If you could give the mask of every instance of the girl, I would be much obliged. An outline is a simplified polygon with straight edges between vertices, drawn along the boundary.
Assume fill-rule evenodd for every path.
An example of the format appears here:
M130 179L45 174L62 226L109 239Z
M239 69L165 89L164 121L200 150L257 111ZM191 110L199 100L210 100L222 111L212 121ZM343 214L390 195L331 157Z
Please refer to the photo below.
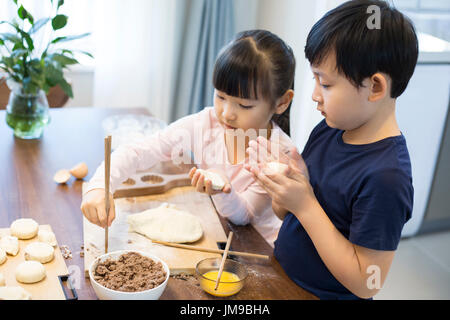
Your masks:
M295 60L292 50L276 35L264 30L254 30L239 33L220 53L216 61L213 75L214 95L214 107L208 107L198 113L187 116L173 123L147 140L120 147L111 154L111 193L110 198L111 208L107 222L104 204L104 163L99 167L90 182L80 209L89 221L103 227L110 225L116 215L112 199L112 195L118 186L132 174L149 168L161 161L194 161L199 168L213 170L224 178L225 184L221 191L213 190L211 181L193 167L190 173L191 181L196 190L211 195L218 212L235 224L242 225L251 223L272 247L282 221L274 214L271 204L271 199L263 188L258 185L251 173L244 169L244 164L249 161L246 151L249 142L261 135L282 146L282 152L293 147L289 137L289 115L291 102L294 94L293 90L295 67Z

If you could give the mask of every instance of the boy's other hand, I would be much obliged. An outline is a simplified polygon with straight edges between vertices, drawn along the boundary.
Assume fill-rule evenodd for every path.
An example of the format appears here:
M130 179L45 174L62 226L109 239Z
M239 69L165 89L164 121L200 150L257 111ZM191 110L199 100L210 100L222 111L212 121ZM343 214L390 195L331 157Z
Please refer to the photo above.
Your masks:
M247 170L251 172L251 168L256 169L259 164L264 164L269 162L274 161L290 165L291 167L296 169L305 175L309 179L309 175L307 167L301 155L300 155L295 147L293 147L286 153L281 152L281 146L262 137L258 137L257 139L249 142L249 146L247 149L249 156L249 163L244 166Z
M94 189L88 192L84 195L83 200L81 206L81 210L86 218L92 223L104 228L108 225L110 227L112 222L115 218L115 208L113 196L110 192L110 198L109 200L110 206L108 218L108 222L107 220L105 204L105 189L100 188L98 189Z
M215 173L219 174L226 183L222 190L214 190L212 187L212 181L208 179L205 179L205 177L202 173L198 171L196 167L194 167L190 170L189 175L190 179L191 177L191 185L195 187L198 192L205 193L209 195L214 195L220 193L230 193L231 191L231 186L229 182L223 176L216 172Z

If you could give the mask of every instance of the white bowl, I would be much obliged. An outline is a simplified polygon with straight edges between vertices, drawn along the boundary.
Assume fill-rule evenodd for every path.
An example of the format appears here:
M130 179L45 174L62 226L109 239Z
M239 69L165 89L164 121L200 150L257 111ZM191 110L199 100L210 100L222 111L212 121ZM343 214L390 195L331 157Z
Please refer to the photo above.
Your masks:
M141 251L131 250L119 250L102 255L96 258L91 264L89 268L89 275L92 286L97 296L101 300L158 300L165 289L170 275L170 272L167 264L162 260L156 256ZM166 273L166 278L164 282L157 287L143 291L133 292L126 292L114 290L105 287L95 281L93 276L95 268L99 262L103 262L109 258L117 260L122 254L128 253L129 252L135 252L161 263Z

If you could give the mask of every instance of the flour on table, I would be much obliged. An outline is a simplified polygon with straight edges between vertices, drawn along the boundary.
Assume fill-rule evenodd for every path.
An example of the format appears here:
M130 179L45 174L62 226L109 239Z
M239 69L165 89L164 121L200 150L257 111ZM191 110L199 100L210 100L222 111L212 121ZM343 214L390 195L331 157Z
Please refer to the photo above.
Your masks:
M127 217L127 221L129 225L129 232L135 232L145 236L152 240L156 240L177 243L185 243L194 242L198 240L202 237L203 233L200 220L195 216L186 211L181 210L172 204L164 203L159 207L141 212L136 214L132 214Z
M3 286L5 287L0 287L0 300L31 300L31 294L21 287L19 286Z

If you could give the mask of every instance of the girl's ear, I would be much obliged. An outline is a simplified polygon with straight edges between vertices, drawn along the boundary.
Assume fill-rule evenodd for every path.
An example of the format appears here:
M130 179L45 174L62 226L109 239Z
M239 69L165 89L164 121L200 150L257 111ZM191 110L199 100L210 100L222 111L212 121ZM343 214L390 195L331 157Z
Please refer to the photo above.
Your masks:
M294 96L294 91L291 89L290 89L286 91L284 95L277 100L275 114L282 114L289 106Z
M380 73L376 73L370 77L370 91L368 99L371 102L375 102L385 97L385 96L391 94L389 93L390 83L390 78L386 74Z

